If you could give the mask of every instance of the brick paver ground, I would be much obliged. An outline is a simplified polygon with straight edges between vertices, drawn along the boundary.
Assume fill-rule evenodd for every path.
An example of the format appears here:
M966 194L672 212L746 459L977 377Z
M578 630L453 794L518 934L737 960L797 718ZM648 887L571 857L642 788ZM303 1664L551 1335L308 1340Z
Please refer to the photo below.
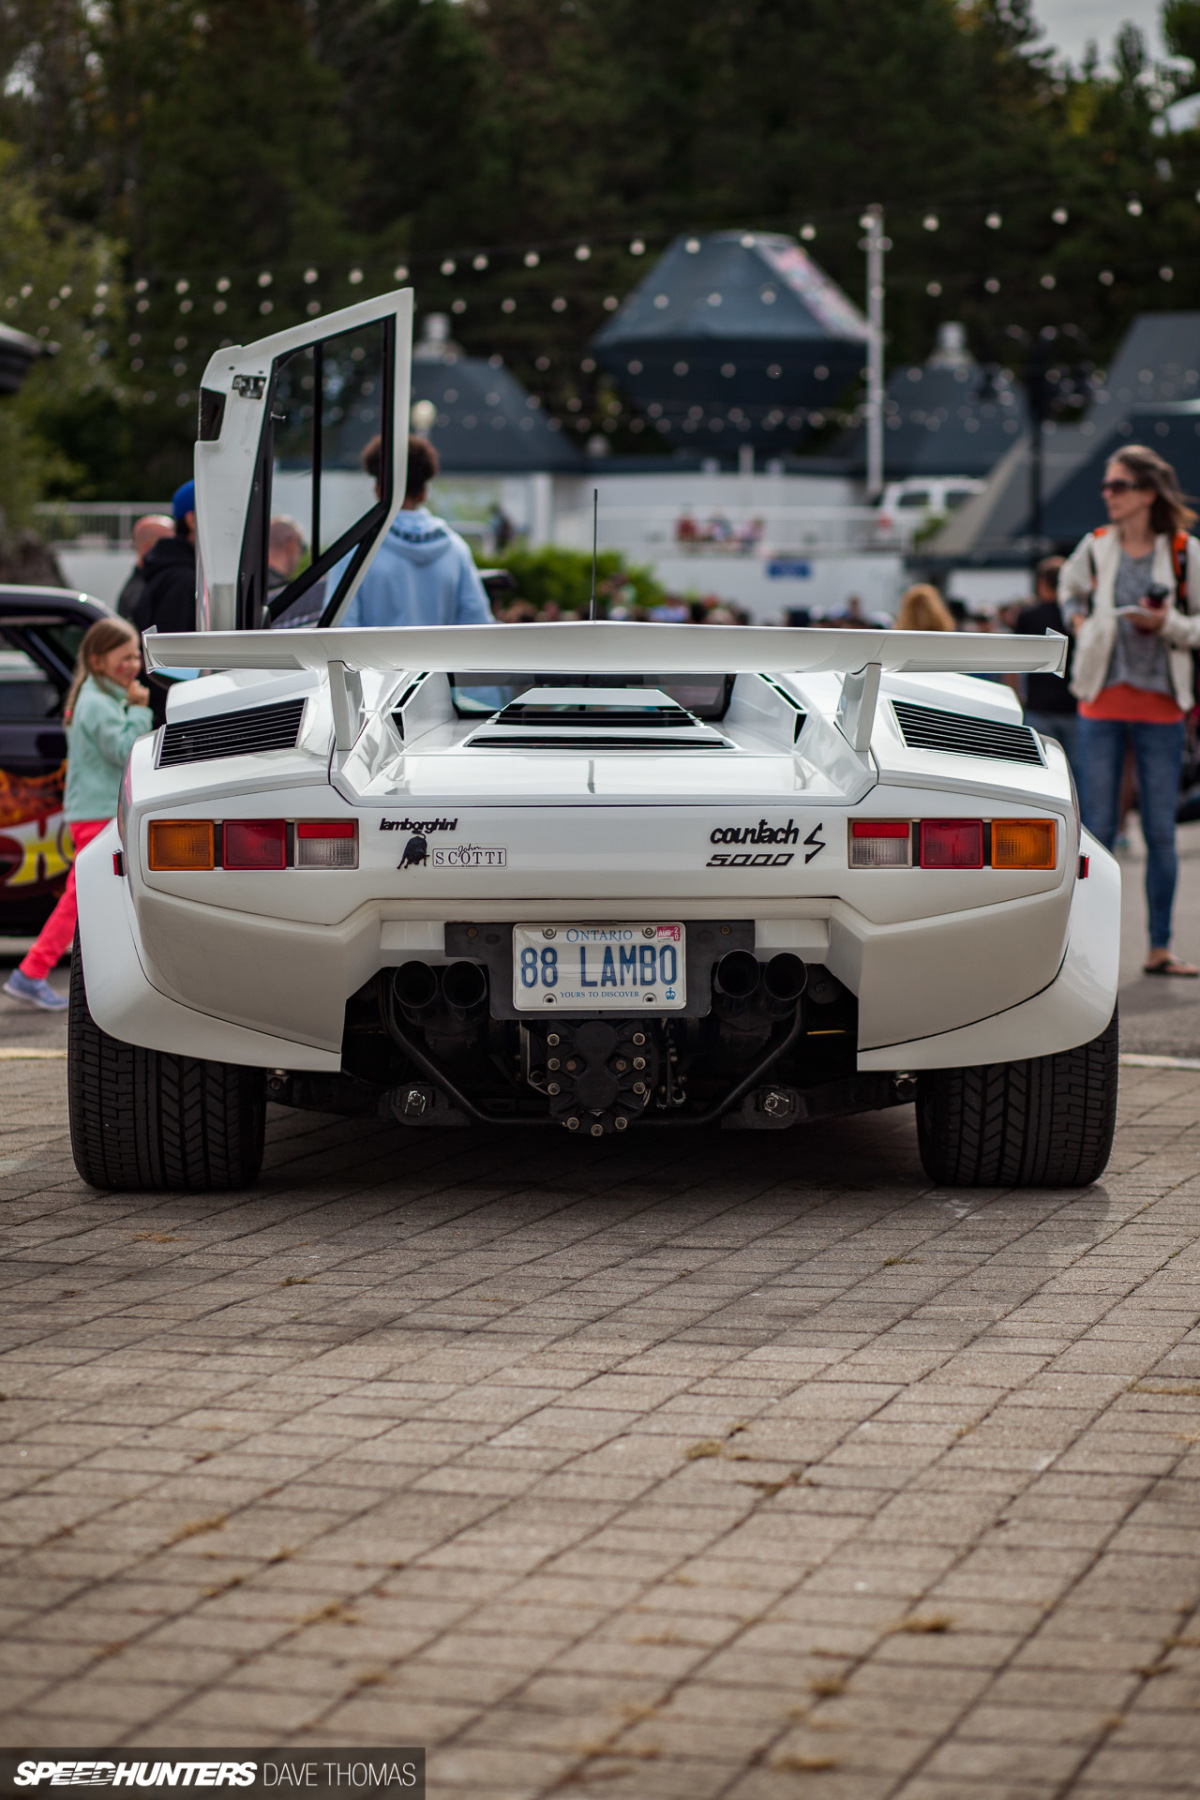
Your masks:
M590 1791L632 1800L1122 1800L1200 1792L1200 1075L1126 1069L1118 1148L1105 1183L1080 1193L933 1189L918 1167L911 1109L775 1136L646 1134L596 1146L553 1133L432 1135L275 1112L263 1186L241 1197L101 1196L80 1184L69 1161L60 1062L0 1063L0 1196L6 1221L0 1465L0 1743L29 1745L428 1744L436 1800L511 1800Z

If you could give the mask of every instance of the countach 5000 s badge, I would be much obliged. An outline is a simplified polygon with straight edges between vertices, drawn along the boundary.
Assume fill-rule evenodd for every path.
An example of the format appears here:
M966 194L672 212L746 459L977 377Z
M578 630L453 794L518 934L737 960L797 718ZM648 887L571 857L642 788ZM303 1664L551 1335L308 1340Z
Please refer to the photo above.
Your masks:
M791 818L786 825L772 826L764 818L755 827L717 827L710 833L710 842L714 844L771 845L799 843L799 828ZM717 851L708 860L706 867L749 868L785 867L793 861L796 853L791 850L755 850ZM808 848L804 858L806 865L827 846L821 835L822 825L818 822L803 841Z

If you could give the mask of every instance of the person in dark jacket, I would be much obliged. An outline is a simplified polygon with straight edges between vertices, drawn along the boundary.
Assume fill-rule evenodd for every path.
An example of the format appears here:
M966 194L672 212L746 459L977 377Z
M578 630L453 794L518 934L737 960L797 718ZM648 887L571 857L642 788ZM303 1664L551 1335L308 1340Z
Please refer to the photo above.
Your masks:
M174 535L174 524L172 519L162 515L148 514L139 518L133 526L132 545L135 556L135 564L122 588L116 604L117 610L121 617L132 621L145 586L145 560L150 551L160 539Z
M148 553L143 564L144 585L131 620L141 633L153 626L160 632L195 630L196 619L195 484L190 481L179 488L172 499L175 536L161 538Z
M1069 687L1074 646L1070 641L1065 676L1034 674L1026 677L1024 710L1026 722L1039 732L1059 740L1074 771L1076 765L1076 700ZM1018 614L1014 627L1017 634L1042 636L1048 629L1070 637L1058 600L1058 579L1064 560L1060 555L1042 559L1036 570L1036 601Z
M140 634L153 627L160 633L176 631L188 632L196 630L195 481L187 481L173 495L174 536L160 538L147 555L143 566L144 586L131 620ZM170 674L148 673L147 680L155 727L165 722L167 693L174 680Z

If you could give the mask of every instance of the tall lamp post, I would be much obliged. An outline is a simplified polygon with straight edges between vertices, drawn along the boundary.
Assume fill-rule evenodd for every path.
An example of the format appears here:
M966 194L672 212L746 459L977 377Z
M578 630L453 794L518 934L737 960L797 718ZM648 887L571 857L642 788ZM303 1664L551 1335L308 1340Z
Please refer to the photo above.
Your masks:
M867 498L872 501L879 500L884 484L884 315L885 295L884 256L891 243L884 234L884 217L882 205L872 204L859 220L866 234L859 244L866 254L866 294L869 331L868 345L866 421L867 429Z

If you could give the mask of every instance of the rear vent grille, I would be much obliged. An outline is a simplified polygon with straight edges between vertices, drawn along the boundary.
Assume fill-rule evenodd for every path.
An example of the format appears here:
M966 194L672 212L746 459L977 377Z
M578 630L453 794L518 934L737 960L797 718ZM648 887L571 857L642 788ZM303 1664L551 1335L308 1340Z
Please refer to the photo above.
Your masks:
M726 750L733 746L721 738L665 740L660 737L623 735L613 732L586 734L582 732L559 735L544 733L536 735L506 729L501 731L476 733L469 740L467 748L500 748L557 751L653 751L657 753L667 750L700 751Z
M893 708L905 743L910 747L961 755L977 756L1025 764L1042 765L1043 759L1034 733L1029 727L943 711L907 702L893 701Z
M263 707L250 708L191 720L168 723L165 727L158 761L160 768L239 755L294 748L298 741L305 702L300 698Z

